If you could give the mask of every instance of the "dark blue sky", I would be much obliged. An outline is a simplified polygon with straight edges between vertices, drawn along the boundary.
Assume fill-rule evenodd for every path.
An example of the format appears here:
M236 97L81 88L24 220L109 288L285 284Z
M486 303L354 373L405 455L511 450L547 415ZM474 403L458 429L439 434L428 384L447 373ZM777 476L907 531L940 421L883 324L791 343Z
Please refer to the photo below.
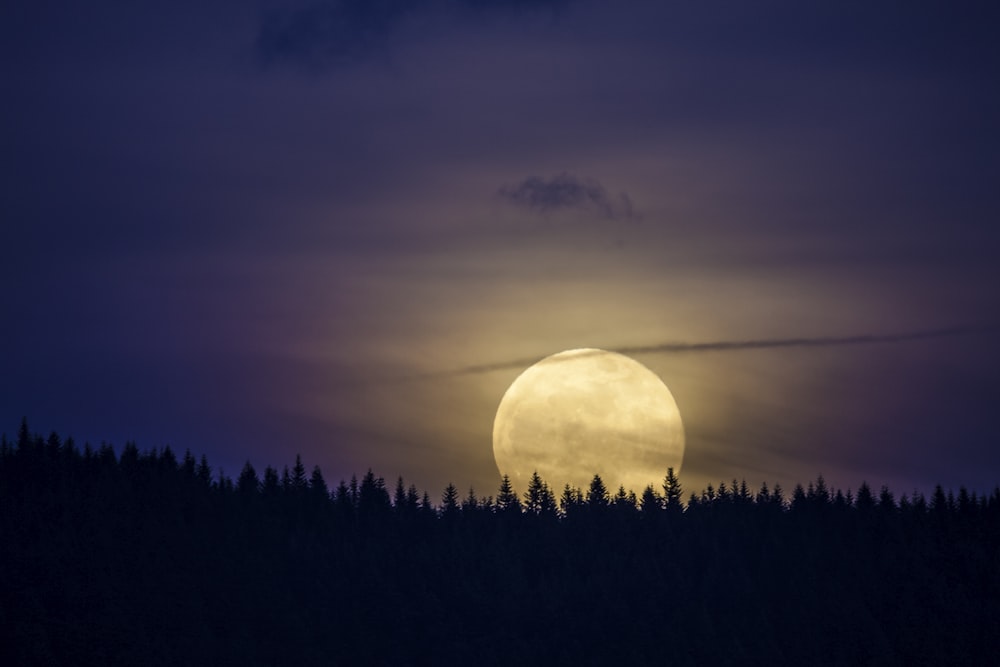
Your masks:
M994 345L1000 296L1000 60L994 3L403 0L396 2L9 2L0 9L0 69L2 73L0 327L0 429L12 435L20 419L85 440L193 449L233 474L248 457L257 465L288 463L298 451L334 480L371 467L434 491L450 482L492 492L498 480L490 443L493 413L518 369L508 363L585 345L615 349L684 343L894 334L970 326L963 334L864 345L641 352L634 356L659 374L675 394L688 433L683 478L691 489L734 476L792 484L822 473L837 486L890 483L901 492L941 483L983 490L997 483L1000 355ZM450 370L496 365L500 368L453 376Z

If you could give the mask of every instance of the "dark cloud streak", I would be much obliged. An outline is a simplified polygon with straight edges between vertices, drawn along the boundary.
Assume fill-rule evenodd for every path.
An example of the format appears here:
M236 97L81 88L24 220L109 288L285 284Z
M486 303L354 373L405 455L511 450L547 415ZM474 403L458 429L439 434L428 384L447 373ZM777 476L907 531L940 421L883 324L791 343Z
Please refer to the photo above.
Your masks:
M958 326L945 328L922 330L892 334L867 334L847 336L803 337L698 342L694 343L667 343L643 346L632 346L609 349L614 352L627 355L700 353L705 352L727 352L770 349L832 347L879 344L895 344L922 340L969 335L991 331L993 327L977 326ZM540 358L522 358L488 364L472 365L447 371L395 378L399 380L425 380L488 373L496 371L525 368L538 362Z

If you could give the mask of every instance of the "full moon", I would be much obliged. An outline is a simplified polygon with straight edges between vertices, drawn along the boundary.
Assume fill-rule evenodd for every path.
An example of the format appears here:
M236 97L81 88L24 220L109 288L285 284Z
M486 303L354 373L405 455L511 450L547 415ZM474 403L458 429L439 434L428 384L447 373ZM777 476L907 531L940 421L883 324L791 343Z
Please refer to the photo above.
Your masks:
M615 352L587 348L568 350L549 356L525 370L507 389L497 410L493 431L493 451L500 473L508 475L516 489L523 492L535 470L558 496L566 484L586 490L595 474L599 474L611 494L621 486L640 495L649 483L658 489L669 467L679 472L684 454L684 430L678 409L672 394L658 376L637 361Z

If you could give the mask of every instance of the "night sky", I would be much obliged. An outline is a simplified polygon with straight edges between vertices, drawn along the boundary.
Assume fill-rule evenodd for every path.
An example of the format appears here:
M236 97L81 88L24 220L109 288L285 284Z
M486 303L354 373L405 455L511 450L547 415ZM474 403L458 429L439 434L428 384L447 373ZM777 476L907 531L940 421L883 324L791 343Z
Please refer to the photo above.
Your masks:
M93 442L190 449L233 477L248 458L254 465L319 464L331 483L371 468L391 481L399 474L436 498L447 483L494 494L500 479L491 448L492 419L505 389L531 361L571 347L623 350L660 375L676 397L688 439L681 479L688 491L735 477L790 486L822 475L836 487L887 484L900 493L942 485L987 491L1000 480L998 310L1000 303L1000 44L994 2L432 0L81 2L33 0L0 7L2 95L0 146L0 429L13 437L23 415L32 427Z

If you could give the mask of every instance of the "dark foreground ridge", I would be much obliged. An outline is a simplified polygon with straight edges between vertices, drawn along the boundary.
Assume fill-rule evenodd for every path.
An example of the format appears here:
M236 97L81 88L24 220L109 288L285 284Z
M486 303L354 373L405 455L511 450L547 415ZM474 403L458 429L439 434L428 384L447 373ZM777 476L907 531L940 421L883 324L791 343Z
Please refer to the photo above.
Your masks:
M33 436L23 424L16 442L0 441L0 663L8 665L308 665L805 664L842 665L991 664L1000 630L1000 489L987 496L937 490L932 497L895 498L886 488L876 495L864 484L854 496L829 489L821 479L784 497L779 488L751 492L744 483L721 484L681 502L680 483L670 472L661 489L646 489L638 499L623 490L610 496L597 477L586 491L565 490L558 499L539 478L522 498L505 481L495 498L463 497L450 485L438 504L399 479L393 492L373 473L330 490L317 467L309 476L300 460L282 475L269 467L260 479L249 463L236 481L214 476L205 458L177 457L167 448L142 453L130 443L118 456L110 446L78 449L71 440Z

